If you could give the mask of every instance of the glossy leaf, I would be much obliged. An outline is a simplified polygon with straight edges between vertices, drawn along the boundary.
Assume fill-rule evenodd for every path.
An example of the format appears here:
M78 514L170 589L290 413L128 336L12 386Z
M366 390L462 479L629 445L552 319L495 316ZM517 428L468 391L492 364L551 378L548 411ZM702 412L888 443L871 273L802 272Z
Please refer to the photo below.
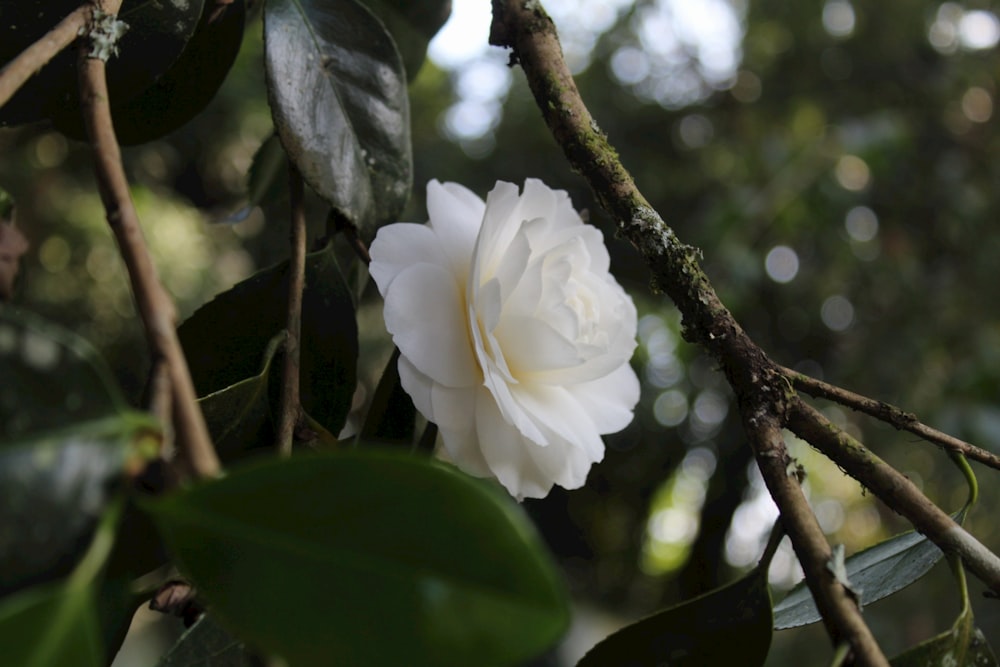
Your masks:
M118 19L128 24L129 29L118 43L118 55L109 59L107 71L110 98L118 104L138 95L168 70L181 54L195 30L201 15L204 0L153 2L146 0L124 0ZM75 65L78 55L76 49L70 48L63 51L22 87L0 111L0 125L12 125L44 119L79 108ZM81 4L76 0L0 0L0 66L12 59Z
M748 667L763 664L769 650L771 638L771 601L766 579L766 569L756 568L747 575L733 583L658 613L620 630L599 643L578 663L578 667L648 667L659 665L702 667L709 665L738 665Z
M247 176L247 201L245 206L228 217L223 222L237 223L246 219L255 208L267 200L276 200L282 192L287 196L287 158L277 134L271 134L260 146L254 154Z
M548 647L564 630L568 620L567 595L530 523L517 505L494 489L448 466L424 458L365 449L265 462L232 471L228 476L147 503L179 565L204 595L220 622L264 651L283 655L293 667L325 664L434 666L515 665Z
M408 80L412 81L416 76L425 58L429 42L449 18L451 11L451 0L424 0L420 2L409 0L363 0L364 4L381 20L392 36L402 58Z
M398 370L398 361L400 354L397 347L391 356L373 396L365 422L359 435L359 440L388 444L407 445L412 444L415 426L416 409L410 397L401 386Z
M906 587L924 575L942 558L943 554L934 544L918 533L911 531L896 536L853 555L845 560L846 573L863 606L884 598ZM807 586L802 582L774 607L774 628L780 630L813 623L821 618Z
M204 614L189 628L183 634L158 663L158 667L256 667L260 664L251 657L242 641L236 639L228 632L216 623L210 614Z
M370 239L380 224L395 220L409 196L412 179L412 162L406 77L400 55L381 22L356 0L270 0L264 9L265 66L273 120L286 152L311 187Z
M4 307L0 312L0 394L0 446L42 432L46 432L80 422L98 419L119 411L124 403L107 367L92 346L81 338L30 313Z
M115 130L120 143L127 145L143 143L160 137L184 125L207 106L225 79L239 51L242 41L246 11L244 0L235 0L225 6L221 13L215 14L215 2L206 2L200 19L183 52L166 73L139 94L122 102L111 104ZM55 127L72 138L82 139L86 136L79 113L62 113L54 118Z
M200 397L220 391L259 375L261 360L272 338L283 330L286 324L288 264L284 262L260 272L233 287L196 311L178 330ZM301 354L301 403L306 412L330 432L338 433L346 420L355 386L358 343L353 304L331 246L307 255L306 286L303 298Z

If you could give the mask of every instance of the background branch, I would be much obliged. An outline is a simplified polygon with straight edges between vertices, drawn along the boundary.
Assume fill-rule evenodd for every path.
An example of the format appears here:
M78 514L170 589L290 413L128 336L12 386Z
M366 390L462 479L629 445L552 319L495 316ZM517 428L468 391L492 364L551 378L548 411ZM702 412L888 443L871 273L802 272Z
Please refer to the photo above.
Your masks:
M81 105L85 126L93 148L97 181L109 224L115 236L128 271L133 293L154 359L161 359L167 364L172 392L172 411L179 453L196 476L215 476L219 471L220 465L199 406L187 363L176 334L176 315L173 303L160 281L143 236L122 163L120 150L112 123L106 77L105 61L88 57L89 44L81 47L78 65ZM108 14L116 14L121 4L120 0L108 0L99 7Z
M300 172L289 162L290 210L290 233L291 253L289 262L288 305L280 415L277 433L277 442L280 453L287 455L291 453L296 425L301 414L300 397L300 362L302 301L305 282L306 239L307 233L304 206L304 184Z
M68 15L50 31L22 52L0 70L0 108L9 100L26 81L49 62L54 57L75 41L81 30L86 27L92 13L92 5L85 3Z

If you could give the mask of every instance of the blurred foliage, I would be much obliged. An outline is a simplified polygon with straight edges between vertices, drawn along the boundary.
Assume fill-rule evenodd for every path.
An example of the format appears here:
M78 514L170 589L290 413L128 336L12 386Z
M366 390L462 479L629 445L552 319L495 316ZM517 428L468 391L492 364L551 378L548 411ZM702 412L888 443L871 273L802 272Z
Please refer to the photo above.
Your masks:
M667 0L608 3L611 19L586 23L582 1L550 3L568 48L575 48L580 92L649 200L684 240L703 249L707 271L724 300L753 338L779 362L917 413L924 422L1000 452L1000 312L996 268L1000 137L994 115L1000 52L982 33L998 32L998 3L988 1L886 0L877 3L708 0L700 4L725 7L740 36L735 69L720 76L709 51L670 32L680 21ZM633 294L643 315L636 364L645 383L635 423L607 440L608 454L581 490L526 503L582 601L630 619L715 587L756 561L772 519L723 379L706 359L680 339L678 319L668 300L653 293L638 254L618 239L581 179L568 170L516 68L510 85L494 85L477 132L460 134L448 122L470 84L493 77L507 55L495 49L463 69L446 72L428 61L410 86L415 189L402 219L424 221L423 184L432 178L458 181L484 195L498 179L521 182L529 175L566 190L610 240L614 272ZM287 233L280 201L234 225L213 225L244 205L244 178L256 150L272 129L263 88L259 19L250 19L241 53L225 85L203 114L163 139L125 150L126 165L158 265L184 316L249 273L283 258ZM15 301L75 329L108 353L127 392L138 398L148 365L114 245L104 226L86 149L41 125L0 132L0 185L16 198L19 223L31 243ZM811 449L792 441L823 528L851 553L908 527ZM905 473L948 512L962 505L966 488L942 452L907 435L836 407L819 406ZM931 604L952 582L940 565L922 583L864 611L890 654L950 627L957 608ZM360 308L361 387L356 404L370 396L389 351L370 287ZM821 629L776 632L770 664L813 664ZM980 469L983 509L970 515L966 526L992 549L1000 548L1000 533L988 510L1000 502L992 471ZM786 544L774 558L771 580L787 588L796 572ZM986 637L1000 633L1000 612L973 602ZM323 234L323 215L318 205L309 219L313 237ZM564 653L578 657L594 640L590 637Z

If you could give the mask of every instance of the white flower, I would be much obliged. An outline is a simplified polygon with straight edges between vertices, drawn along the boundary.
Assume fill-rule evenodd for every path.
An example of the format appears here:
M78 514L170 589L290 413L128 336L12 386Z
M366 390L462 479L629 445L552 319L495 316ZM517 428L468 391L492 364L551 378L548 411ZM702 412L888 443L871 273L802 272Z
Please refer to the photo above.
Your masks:
M384 298L385 323L400 351L399 368L401 383L422 415L438 425L445 457L473 476L494 476L516 498L545 496L554 483L571 490L584 484L591 465L604 457L601 434L619 431L629 423L639 396L639 381L628 363L635 347L637 316L632 300L609 273L609 257L600 231L582 222L565 192L552 190L538 180L528 179L521 195L516 185L499 181L484 202L462 185L432 181L427 186L428 225L397 223L381 228L371 247L371 274Z

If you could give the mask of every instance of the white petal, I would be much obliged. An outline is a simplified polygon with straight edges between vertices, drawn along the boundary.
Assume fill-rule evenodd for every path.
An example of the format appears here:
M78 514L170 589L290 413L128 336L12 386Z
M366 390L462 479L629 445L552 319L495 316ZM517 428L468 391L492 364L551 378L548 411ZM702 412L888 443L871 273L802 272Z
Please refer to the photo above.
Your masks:
M582 451L565 443L559 442L547 447L533 447L527 451L538 468L549 478L562 487L568 489L575 489L583 486L594 461Z
M525 448L533 445L526 443L519 431L503 419L495 403L487 396L476 401L476 426L480 447L484 458L492 473L511 495L520 500L527 497L541 498L547 495L553 483L552 479L547 478L532 458L528 454Z
M468 474L478 477L493 477L492 473L481 451L475 427L462 431L443 429L439 427L439 432L444 452L439 450L437 454L442 459L451 462ZM474 415L470 415L470 421L474 421Z
M426 226L412 223L396 223L380 228L370 248L372 261L369 268L371 275L383 296L387 293L390 285L403 270L415 264L424 262L443 266L445 260L438 239L432 230Z
M443 430L468 432L474 428L475 399L476 393L474 386L453 388L435 383L431 390L431 401L434 417L433 421Z
M419 370L431 379L444 385L454 387L471 386L480 383L480 373L476 364L468 334L463 296L449 271L443 267L426 264L417 264L401 272L385 296L384 315L386 326L403 355Z
M553 387L541 385L528 386L519 385L512 388L513 398L541 429L546 435L550 447L561 447L564 442L572 449L578 450L590 461L597 461L603 458L604 445L592 418L569 390L563 387Z
M417 411L429 421L436 422L433 411L431 396L433 381L418 370L405 356L400 355L397 366L400 378L400 383L404 390L411 398Z
M615 433L625 428L633 420L633 411L640 397L640 384L637 376L629 364L625 363L610 374L591 382L569 386L567 389L579 403L593 421L598 433L604 434Z
M439 239L441 251L447 256L454 271L464 286L468 273L476 241L482 222L486 204L476 195L465 187L455 183L440 183L433 179L427 185L427 207L431 226Z
M578 366L584 362L575 344L553 328L546 322L536 318L513 316L504 316L497 329L496 335L508 366L513 376L520 379L527 379L538 373Z
M472 284L477 287L492 277L508 246L518 231L523 218L518 218L517 210L520 202L517 186L499 180L486 198L486 209L474 252Z

